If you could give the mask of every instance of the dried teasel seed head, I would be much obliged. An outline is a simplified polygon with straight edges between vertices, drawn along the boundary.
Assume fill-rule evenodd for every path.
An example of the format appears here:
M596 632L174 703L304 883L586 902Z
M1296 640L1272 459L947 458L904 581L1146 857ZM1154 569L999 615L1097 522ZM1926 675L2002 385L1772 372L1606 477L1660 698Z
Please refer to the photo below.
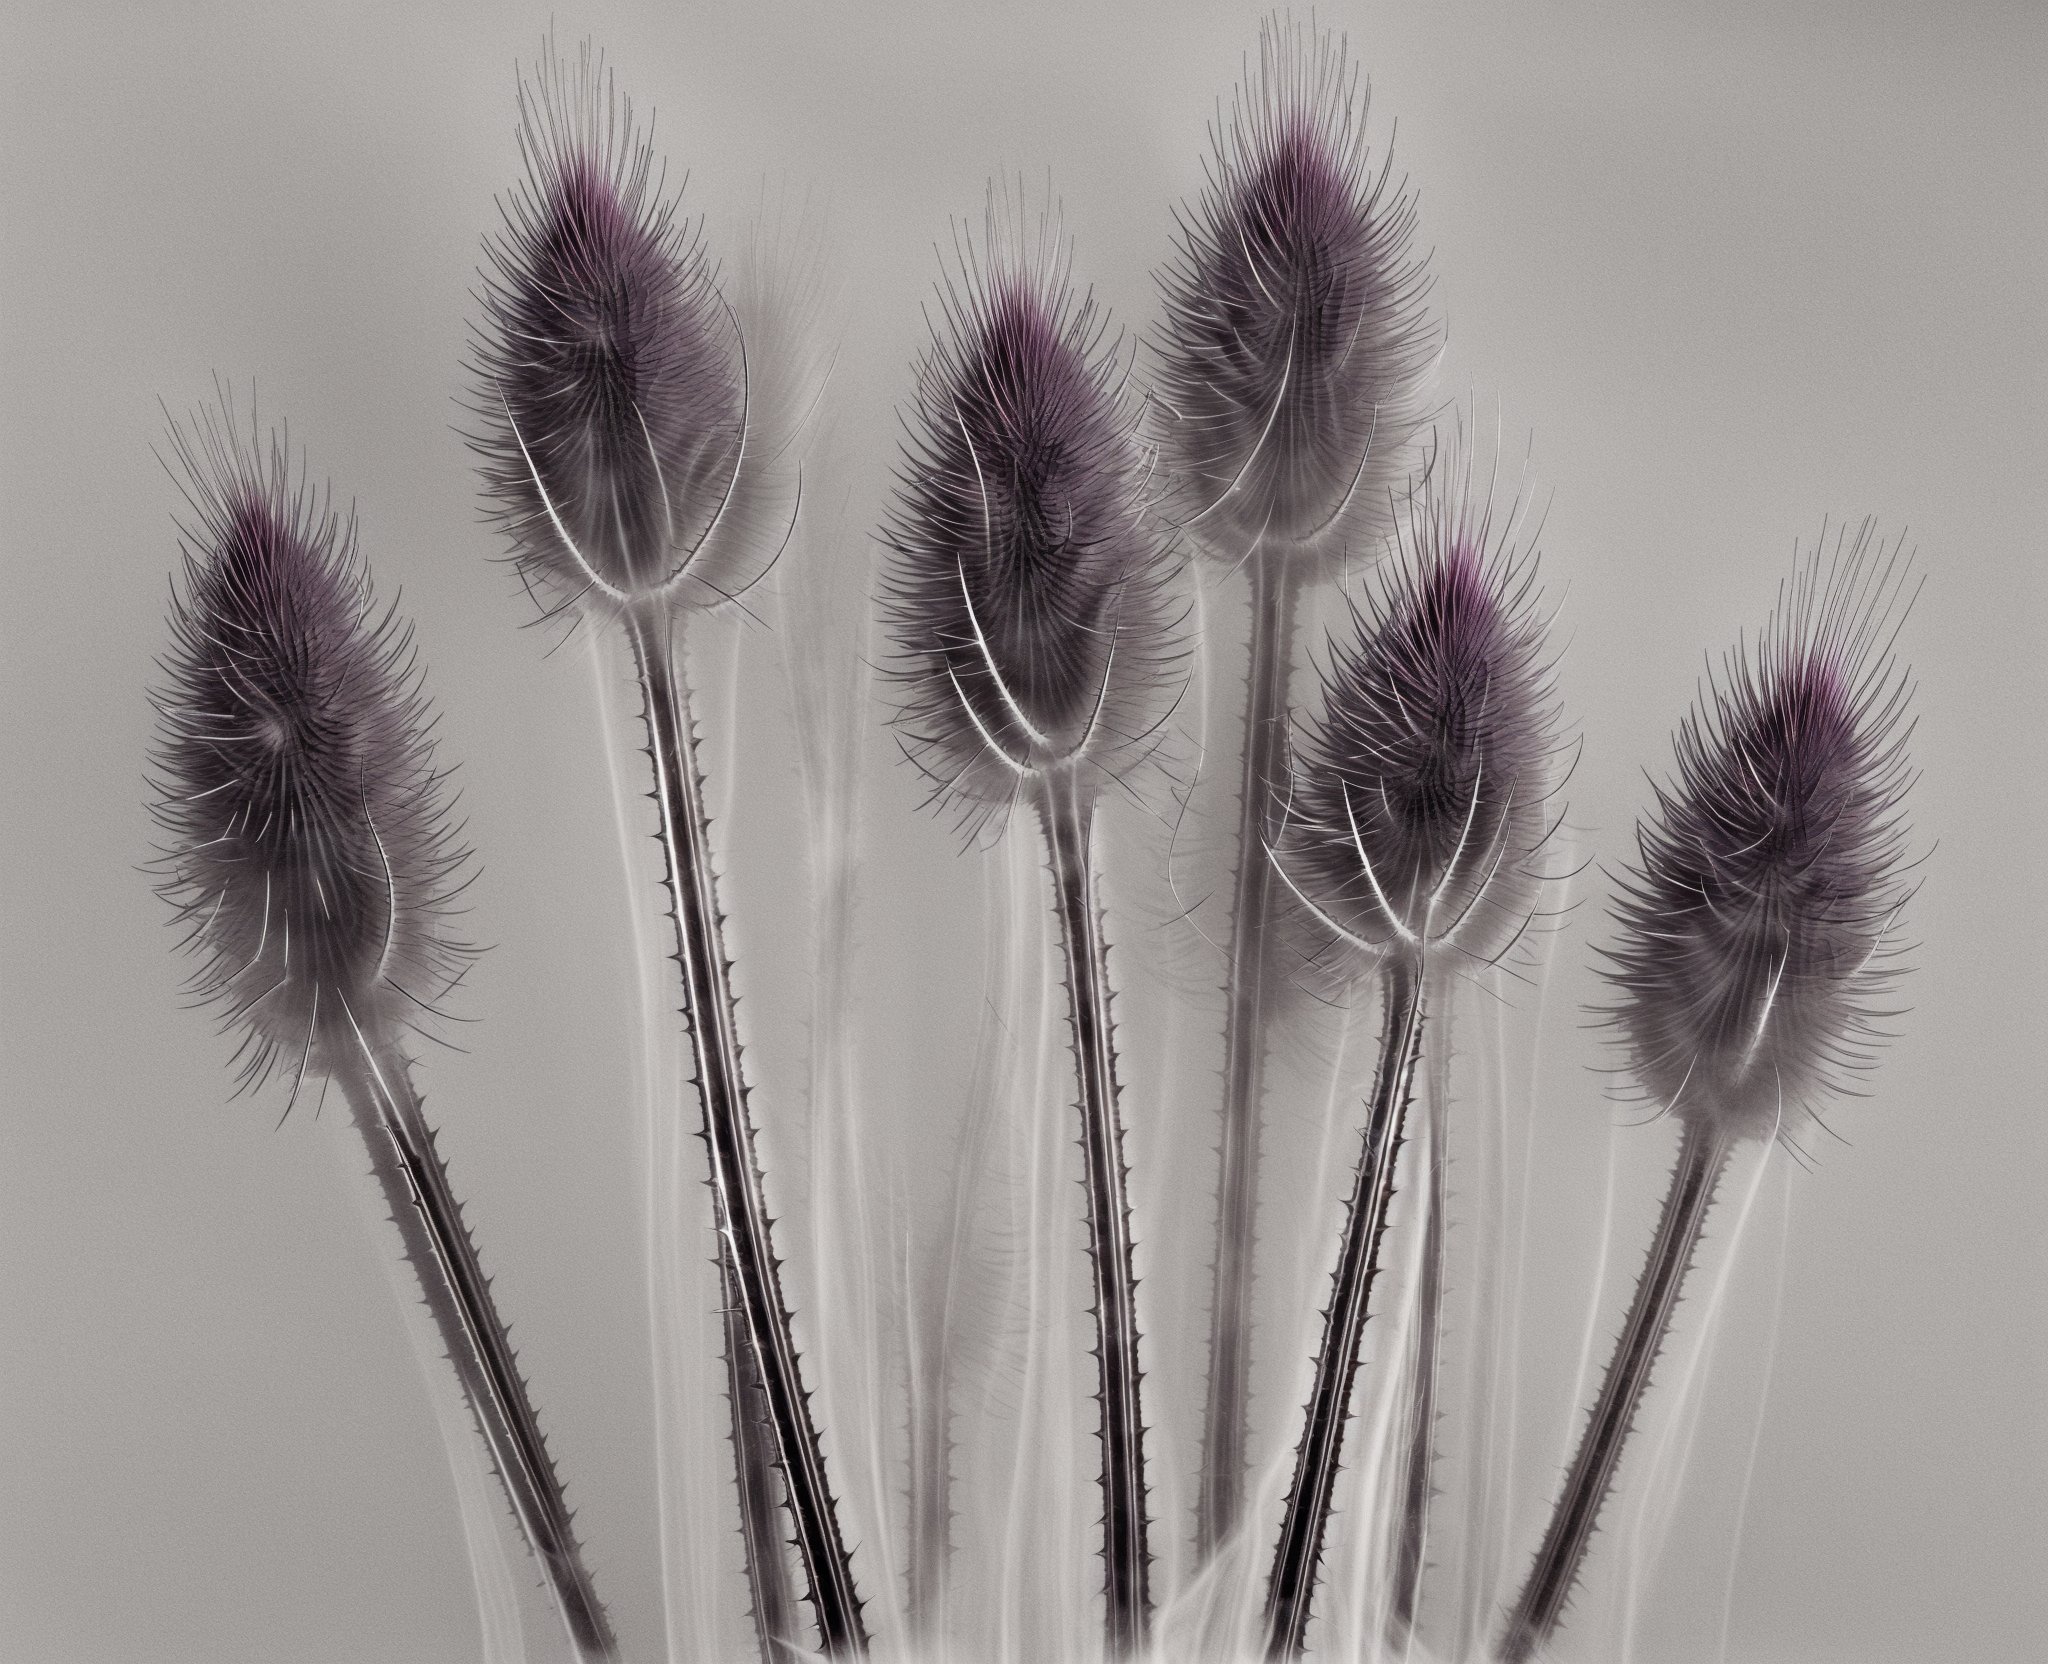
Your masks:
M1867 520L1850 539L1845 527L1802 562L1760 638L1729 653L1676 734L1677 780L1657 788L1654 811L1637 827L1637 861L1620 876L1613 912L1619 934L1603 971L1618 997L1608 1011L1642 1091L1662 1109L1736 1137L1771 1137L1872 1065L1881 996L1900 969L1885 944L1907 896L1902 800L1908 784L1909 686L1890 649L1909 564L1899 545L1886 552Z
M1353 612L1354 640L1332 646L1320 711L1293 761L1291 797L1276 859L1289 886L1339 937L1372 957L1451 967L1496 961L1529 927L1542 875L1535 866L1556 823L1558 720L1537 601L1534 553L1518 555L1494 534L1490 509L1471 504L1469 463L1439 454L1405 503L1395 557L1379 568Z
M247 1026L245 1081L259 1084L281 1055L319 1073L339 1050L423 1018L458 979L470 952L447 935L448 908L467 857L450 828L410 631L391 611L377 612L353 528L290 464L283 436L241 432L225 406L170 434L195 520L184 530L184 583L173 591L154 752L155 818L167 837L161 885L202 961L192 988L222 1010L224 1027Z
M1020 258L998 233L992 205L987 263L963 254L959 281L942 292L943 316L922 364L885 540L893 553L883 584L883 610L896 646L903 743L935 781L935 799L953 799L970 817L1009 800L1026 780L1064 769L1085 787L1128 768L1153 746L1179 681L1180 652L1166 594L1170 557L1142 512L1142 463L1123 386L1124 368L1092 298L1074 296L1063 253L1046 233L1034 258Z
M707 605L735 588L734 568L757 536L759 456L750 448L750 373L739 323L720 291L698 229L660 189L651 140L587 44L572 71L550 51L520 90L520 144L528 175L503 204L504 232L488 242L482 322L472 343L474 447L479 453L488 512L508 537L523 579L551 595L554 607L615 607L661 595Z
M1155 344L1161 434L1176 514L1203 543L1234 562L1255 546L1270 558L1333 559L1364 552L1387 528L1389 501L1407 464L1405 447L1423 419L1419 387L1436 351L1435 331L1421 304L1428 283L1422 262L1410 253L1415 201L1368 152L1364 132L1367 101L1342 41L1276 16L1262 25L1258 71L1239 86L1229 120L1217 119L1206 186L1198 201L1180 212L1177 256L1160 277L1166 315Z

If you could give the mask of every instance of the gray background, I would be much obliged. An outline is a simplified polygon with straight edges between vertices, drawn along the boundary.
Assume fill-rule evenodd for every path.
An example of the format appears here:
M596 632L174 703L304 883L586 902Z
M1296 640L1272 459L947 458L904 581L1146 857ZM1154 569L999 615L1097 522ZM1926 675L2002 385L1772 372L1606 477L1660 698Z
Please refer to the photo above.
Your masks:
M637 1133L630 1113L639 1002L608 766L591 739L591 677L575 644L548 660L474 507L453 405L478 240L515 171L511 91L549 19L541 8L332 5L6 7L4 265L6 1083L0 1193L0 1656L33 1664L458 1660L477 1656L476 1613L436 1426L327 1114L225 1099L224 1047L179 1002L179 969L145 878L141 774L176 495L149 448L220 376L260 398L358 505L379 583L415 617L483 872L471 927L492 948L460 1002L468 1055L434 1052L423 1074L634 1658L660 1656ZM1738 1553L1712 1483L1695 1521L1682 1499L1636 1644L1641 1659L1717 1659L1752 1660L2018 1660L2047 1640L2047 1153L2037 1076L2043 911L2044 131L2048 28L2024 5L1355 5L1329 8L1373 76L1377 134L1395 117L1450 333L1439 391L1470 404L1548 514L1542 549L1568 643L1559 678L1586 750L1571 793L1580 848L1614 859L1708 653L1762 619L1798 540L1868 512L1916 545L1927 584L1901 641L1919 680L1913 827L1927 863L1903 1036L1812 1172L1769 1181L1759 1257L1732 1290L1728 1381L1771 1384L1705 1412L1695 1469L1725 1475L1757 1456ZM557 9L558 37L596 36L719 236L736 238L764 199L809 214L838 300L820 528L779 584L862 570L948 216L977 219L991 173L1051 181L1083 273L1126 326L1147 320L1171 202L1198 183L1205 123L1257 36L1248 5L660 5ZM878 744L866 751L862 1071L900 1104L957 1095L973 1041L980 877ZM1610 1147L1623 1149L1617 1265L1633 1255L1666 1133L1612 1141L1579 1008L1605 880L1583 878L1542 1023L1543 1188L1532 1223L1532 1390L1561 1440ZM807 1008L774 975L803 956L779 863L802 853L786 721L769 720L778 638L754 632L720 710L722 745L751 771L728 862L737 913L756 903L752 1038L768 1075L800 1050Z

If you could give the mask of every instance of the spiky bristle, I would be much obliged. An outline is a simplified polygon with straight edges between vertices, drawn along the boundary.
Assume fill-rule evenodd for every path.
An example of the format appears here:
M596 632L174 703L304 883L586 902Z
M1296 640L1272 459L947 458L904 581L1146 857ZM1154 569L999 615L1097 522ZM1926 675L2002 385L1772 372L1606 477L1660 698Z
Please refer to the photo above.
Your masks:
M1421 303L1428 284L1422 262L1409 252L1416 208L1382 157L1375 168L1364 139L1365 99L1342 40L1275 16L1262 25L1258 71L1240 84L1229 120L1216 125L1207 183L1198 201L1181 211L1175 261L1160 277L1166 313L1155 346L1162 435L1178 517L1207 545L1234 562L1253 547L1314 557L1362 553L1383 529L1407 442L1422 418L1418 388L1435 352L1435 333Z
M1851 540L1844 529L1804 560L1753 650L1746 642L1731 652L1677 732L1677 781L1657 788L1654 811L1638 826L1638 861L1621 876L1613 912L1620 933L1603 972L1619 997L1607 1011L1626 1048L1633 1077L1658 1107L1739 1137L1772 1135L1871 1065L1880 997L1899 969L1884 945L1907 895L1902 801L1908 782L1908 683L1889 650L1907 565L1898 545L1886 552L1866 521Z
M170 434L196 522L184 529L184 585L174 588L155 751L157 821L169 838L160 890L190 927L188 943L203 959L193 989L247 1031L245 1080L259 1083L281 1055L319 1073L338 1049L423 1018L459 977L469 951L447 935L448 905L468 853L455 842L427 735L430 725L409 627L375 606L353 526L291 466L284 437L242 431L226 406Z
M586 44L572 73L549 51L520 92L520 142L528 176L503 205L504 233L487 244L483 323L472 342L474 433L490 515L511 541L523 577L549 591L555 607L614 605L662 593L705 604L726 595L747 469L748 375L740 333L694 225L681 219L677 197L661 195L650 138Z
M944 293L944 321L919 369L919 388L886 537L895 556L883 584L883 612L897 648L904 742L937 783L935 795L974 810L1009 800L1021 780L1066 768L1090 786L1132 762L1155 737L1179 656L1165 597L1168 555L1143 517L1140 458L1122 389L1122 365L1092 298L1075 298L1061 257L1043 248L1032 263L996 246L985 268L966 256L959 285Z
M1440 453L1425 480L1410 490L1398 553L1353 608L1354 641L1333 648L1323 683L1323 710L1298 752L1278 858L1285 881L1330 927L1376 961L1386 956L1472 965L1496 959L1529 923L1540 876L1534 865L1554 820L1557 715L1536 599L1534 555L1519 556L1494 537L1489 508L1471 502L1468 465Z

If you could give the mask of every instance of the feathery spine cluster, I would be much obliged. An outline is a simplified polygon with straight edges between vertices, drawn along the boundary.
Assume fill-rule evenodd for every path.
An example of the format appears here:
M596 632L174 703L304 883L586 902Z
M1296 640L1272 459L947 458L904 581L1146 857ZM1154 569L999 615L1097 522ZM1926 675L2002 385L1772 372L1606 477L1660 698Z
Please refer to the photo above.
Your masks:
M1495 959L1527 924L1540 877L1530 865L1548 839L1556 715L1534 596L1534 556L1519 558L1494 542L1489 511L1473 512L1450 463L1440 456L1429 480L1411 490L1400 551L1354 609L1355 641L1332 650L1319 718L1294 762L1292 795L1277 857L1288 882L1331 927L1372 955L1398 954L1416 962L1447 950L1470 962Z
M1383 531L1390 492L1399 481L1404 446L1421 419L1417 387L1434 354L1434 333L1420 302L1428 284L1422 262L1409 253L1416 208L1383 157L1375 170L1364 139L1365 99L1342 42L1275 17L1262 27L1258 75L1240 87L1227 126L1218 121L1206 187L1197 203L1180 211L1176 259L1161 276L1166 316L1155 344L1162 431L1178 518L1228 560L1256 545L1341 557Z
M667 593L700 603L723 597L748 469L748 374L740 335L694 225L678 218L678 199L661 195L651 141L586 48L574 77L551 56L521 89L520 144L529 175L503 205L504 233L486 245L491 267L484 279L485 324L473 342L475 445L493 518L510 540L523 578L548 588L557 606L618 604Z
M945 320L923 361L887 538L897 558L884 582L883 607L897 649L903 741L936 782L935 798L957 798L972 811L1009 800L1021 779L1085 763L1115 771L1133 760L1155 736L1177 654L1166 605L1166 552L1142 516L1140 457L1122 394L1121 365L1092 298L1075 298L1060 264L1043 254L1032 268L997 251L989 273L971 264L943 298Z
M1622 875L1613 913L1620 933L1604 971L1618 998L1609 1011L1641 1088L1657 1105L1683 1118L1701 1118L1736 1136L1772 1136L1792 1113L1811 1107L1869 1065L1880 997L1896 973L1883 944L1905 898L1902 799L1907 784L1908 684L1888 651L1905 565L1896 546L1887 556L1867 524L1804 562L1755 648L1735 648L1677 732L1677 780L1657 787L1654 811L1639 825L1637 863Z
M424 1016L459 977L468 952L446 934L448 906L467 856L450 829L409 627L375 606L353 528L301 474L295 482L283 438L242 437L225 410L171 433L196 521L184 530L184 585L174 587L154 762L161 790L152 810L169 839L161 891L190 926L189 943L204 959L192 987L223 1010L224 1026L247 1023L245 1081L260 1083L281 1054L319 1072L336 1049Z

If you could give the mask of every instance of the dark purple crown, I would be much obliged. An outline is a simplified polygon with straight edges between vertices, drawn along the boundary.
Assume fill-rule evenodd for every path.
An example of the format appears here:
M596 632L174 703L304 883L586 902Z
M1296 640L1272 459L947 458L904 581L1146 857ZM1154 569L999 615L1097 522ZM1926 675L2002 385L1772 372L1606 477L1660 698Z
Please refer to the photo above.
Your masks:
M749 381L736 325L719 294L701 243L651 181L652 147L588 54L573 79L551 58L521 95L522 145L530 175L505 204L505 233L488 247L484 321L474 347L476 444L492 515L509 535L524 576L544 583L563 604L607 605L665 590L712 563L742 483Z
M948 298L944 326L919 369L919 390L886 537L895 555L884 582L884 607L905 689L900 729L943 792L984 804L1005 800L1023 777L1066 766L1118 767L1151 738L1177 653L1167 636L1162 549L1141 515L1139 464L1113 350L1105 349L1094 303L1074 300L1057 271L1005 267Z
M184 586L174 593L154 760L161 794L153 810L168 838L162 891L192 928L187 942L203 957L194 988L249 1031L247 1079L261 1080L280 1051L320 1069L334 1050L423 1015L458 977L466 952L443 935L447 902L467 853L452 842L409 631L388 612L377 615L352 530L303 480L293 484L283 441L237 437L229 415L208 413L194 434L173 430L198 522L186 533Z
M1655 810L1638 828L1638 862L1621 877L1614 913L1620 933L1605 973L1619 996L1610 1010L1642 1089L1660 1107L1743 1136L1769 1136L1869 1064L1878 996L1896 971L1882 947L1903 900L1906 686L1886 648L1900 562L1872 546L1867 522L1852 544L1808 559L1754 650L1738 647L1677 733L1678 780L1657 790Z
M1419 412L1417 389L1434 351L1433 333L1420 305L1427 279L1409 250L1414 202L1367 161L1357 80L1340 43L1275 19L1262 28L1259 77L1240 88L1229 126L1217 130L1208 183L1197 204L1181 213L1177 259L1160 278L1167 312L1156 347L1162 433L1178 517L1228 558L1239 559L1248 544L1333 555L1360 548L1383 529Z
M1551 829L1556 720L1540 621L1534 614L1534 562L1489 549L1486 518L1468 514L1442 460L1409 509L1410 534L1354 612L1355 640L1335 647L1323 683L1323 711L1299 750L1279 865L1300 897L1359 948L1450 968L1495 960L1528 925L1540 876L1531 867Z

